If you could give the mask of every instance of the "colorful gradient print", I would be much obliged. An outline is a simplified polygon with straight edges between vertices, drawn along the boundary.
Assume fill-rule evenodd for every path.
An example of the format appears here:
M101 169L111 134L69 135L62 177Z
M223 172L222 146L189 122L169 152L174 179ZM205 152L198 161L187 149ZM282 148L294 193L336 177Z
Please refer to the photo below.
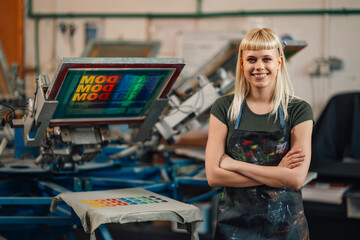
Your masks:
M90 70L78 70L70 69L67 74L56 98L59 103L54 115L52 119L81 118L103 118L110 117L123 118L142 117L148 113L150 107L159 96L167 83L167 79L173 74L174 70L164 69L135 69L126 70L122 69Z
M123 206L137 205L146 204L160 203L164 203L168 202L168 201L156 196L143 196L139 197L130 197L114 198L102 199L90 200L86 200L80 199L80 201L85 203L95 208Z

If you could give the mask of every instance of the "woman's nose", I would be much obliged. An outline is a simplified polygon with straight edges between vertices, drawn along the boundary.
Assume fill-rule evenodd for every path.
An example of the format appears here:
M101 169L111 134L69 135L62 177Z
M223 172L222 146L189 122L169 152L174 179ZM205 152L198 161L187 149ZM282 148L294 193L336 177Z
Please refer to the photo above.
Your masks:
M255 65L255 68L258 69L263 69L264 67L264 63L263 65L262 61L257 61Z

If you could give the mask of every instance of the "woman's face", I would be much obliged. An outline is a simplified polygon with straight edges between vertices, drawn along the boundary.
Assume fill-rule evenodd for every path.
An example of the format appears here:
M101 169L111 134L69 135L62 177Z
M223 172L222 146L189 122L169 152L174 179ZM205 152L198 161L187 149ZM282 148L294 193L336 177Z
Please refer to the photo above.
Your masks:
M242 57L240 61L241 67L244 71L245 78L252 88L259 88L257 89L269 88L273 89L278 70L280 67L282 62L282 58L280 57L277 49L272 49L268 50L243 50Z

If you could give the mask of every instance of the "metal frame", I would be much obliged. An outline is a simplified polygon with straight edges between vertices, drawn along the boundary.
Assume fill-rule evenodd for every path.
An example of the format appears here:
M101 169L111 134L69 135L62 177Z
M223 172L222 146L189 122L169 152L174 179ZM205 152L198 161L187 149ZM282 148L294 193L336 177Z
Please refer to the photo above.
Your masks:
M65 204L58 206L56 212L50 213L50 205L53 197L63 192L72 191L84 191L134 187L141 187L147 190L159 193L166 196L171 196L172 187L170 183L163 183L158 181L158 176L161 171L161 167L148 167L140 168L116 169L114 166L110 169L104 169L97 172L98 177L87 176L86 174L92 175L92 171L97 171L93 168L88 171L84 169L74 176L58 176L44 172L40 174L35 172L38 179L34 180L34 176L29 172L21 178L0 181L0 233L5 237L27 239L55 239L61 235L66 234L67 239L74 240L73 229L74 225L81 225L80 221L72 209ZM103 240L113 240L111 234L104 224L96 230ZM19 232L19 225L26 225L24 231ZM128 174L135 174L132 180L127 179ZM154 180L146 180L146 178L154 178L154 174L158 175ZM46 230L42 231L45 225ZM34 194L38 196L28 196ZM10 209L16 209L15 212ZM124 179L118 178L122 176ZM31 211L27 210L31 207ZM9 175L16 174L15 172Z
M108 56L107 56L100 54L93 54L94 49L98 47L99 48L104 48L111 47L116 49L117 48L135 47L138 49L143 49L143 53L141 55L135 56L126 56L126 55L119 52L116 52L118 57L156 57L160 49L161 43L158 41L134 41L114 40L92 39L91 39L86 46L85 49L81 55L81 57L111 57L114 55Z
M54 184L48 184L45 182L41 182L25 178L23 179L17 179L1 181L0 184L0 193L2 197L0 197L1 214L0 221L0 231L3 236L7 238L14 239L20 236L23 239L34 239L34 237L38 239L55 239L65 233L68 239L74 239L72 231L75 220L70 210L67 210L67 206L61 206L54 214L50 214L49 210L52 199L51 193L59 193L68 190ZM27 195L35 194L33 192L41 192L38 196L28 197ZM19 224L23 225L21 233L19 231ZM11 192L7 190L12 189ZM7 195L6 198L2 196Z
M30 111L24 116L24 125L23 134L25 146L29 147L38 146L41 141L58 104L58 101L50 101L46 100L43 89L41 84L37 90L38 94L36 95L36 99L33 108L28 110ZM40 74L39 81L47 84L46 76Z
M165 99L172 85L176 80L185 64L184 64L183 60L179 59L143 58L142 59L138 58L63 58L47 91L46 98L49 101L56 101L61 87L66 77L69 70L74 69L82 71L88 69L92 69L93 71L102 70L137 70L135 69L144 70L148 69L151 70L169 70L174 72L167 79L163 79L163 81L167 81L159 95L154 98L159 99ZM91 118L69 119L53 119L49 122L51 126L63 126L91 124L108 124L131 123L142 123L145 119L146 115L138 118L129 117L129 118L111 116L111 118L105 118L99 119L99 116Z

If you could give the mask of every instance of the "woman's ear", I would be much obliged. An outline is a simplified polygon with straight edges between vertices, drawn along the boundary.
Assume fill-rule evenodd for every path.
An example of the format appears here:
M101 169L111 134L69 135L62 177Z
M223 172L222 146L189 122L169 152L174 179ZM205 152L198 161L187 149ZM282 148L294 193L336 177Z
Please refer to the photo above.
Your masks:
M242 70L244 70L243 62L243 58L241 56L240 58L240 62L239 60L240 68Z
M281 65L283 62L283 56L279 56L278 59L278 65L277 69L280 69Z

